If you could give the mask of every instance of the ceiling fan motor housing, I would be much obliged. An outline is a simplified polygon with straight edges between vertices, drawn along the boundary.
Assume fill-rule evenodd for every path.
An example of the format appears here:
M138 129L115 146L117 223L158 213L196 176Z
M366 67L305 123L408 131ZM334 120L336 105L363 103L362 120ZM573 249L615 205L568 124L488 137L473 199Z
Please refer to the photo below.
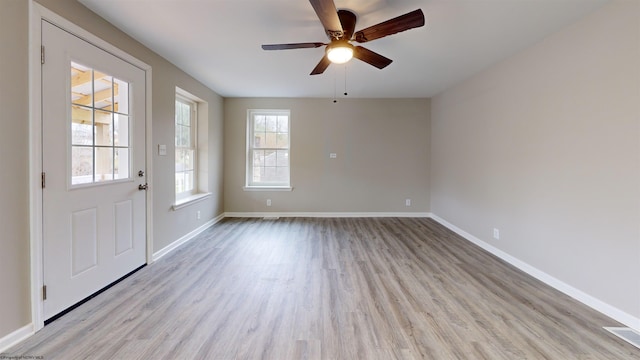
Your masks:
M357 18L356 14L349 10L343 9L338 10L338 16L343 29L343 32L339 40L351 40L352 37L355 30L356 22L357 22ZM330 37L332 40L334 39Z

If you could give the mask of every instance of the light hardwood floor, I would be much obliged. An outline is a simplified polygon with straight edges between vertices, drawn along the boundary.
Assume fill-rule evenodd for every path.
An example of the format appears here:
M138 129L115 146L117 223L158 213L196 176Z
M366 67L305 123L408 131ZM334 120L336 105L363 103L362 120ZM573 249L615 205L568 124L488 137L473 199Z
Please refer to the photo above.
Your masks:
M640 359L640 350L607 333L602 327L621 325L524 274L466 241L430 219L368 218L328 219L285 218L277 220L247 219L225 219L176 251L138 272L45 328L5 354L39 356L52 359L444 359Z

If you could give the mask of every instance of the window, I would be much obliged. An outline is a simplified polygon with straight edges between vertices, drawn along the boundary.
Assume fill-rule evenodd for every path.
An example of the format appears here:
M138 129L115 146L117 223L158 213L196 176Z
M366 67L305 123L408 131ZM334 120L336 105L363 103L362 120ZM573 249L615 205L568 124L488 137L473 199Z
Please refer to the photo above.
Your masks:
M71 151L70 182L72 186L78 186L130 178L130 159L131 155L129 134L130 128L129 105L129 83L97 70L75 62L71 62L70 70L71 82L71 137Z
M208 103L180 88L176 87L175 114L175 202L171 209L176 210L206 198L212 195L208 192L209 186L209 144Z
M196 129L197 119L197 103L177 94L175 104L175 186L176 200L178 200L195 194L197 187L196 179L197 159Z
M247 188L290 188L290 110L249 110L247 125L247 175L246 184Z

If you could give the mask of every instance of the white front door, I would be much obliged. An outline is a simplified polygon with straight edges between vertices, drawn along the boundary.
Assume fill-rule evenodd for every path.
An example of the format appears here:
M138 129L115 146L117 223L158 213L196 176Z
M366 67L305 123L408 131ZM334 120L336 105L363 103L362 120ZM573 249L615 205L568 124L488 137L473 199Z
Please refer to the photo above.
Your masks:
M45 51L45 62L42 66L42 149L43 179L43 274L46 293L44 304L44 318L49 319L137 268L145 264L146 249L145 132L145 71L43 20L42 25L42 41Z

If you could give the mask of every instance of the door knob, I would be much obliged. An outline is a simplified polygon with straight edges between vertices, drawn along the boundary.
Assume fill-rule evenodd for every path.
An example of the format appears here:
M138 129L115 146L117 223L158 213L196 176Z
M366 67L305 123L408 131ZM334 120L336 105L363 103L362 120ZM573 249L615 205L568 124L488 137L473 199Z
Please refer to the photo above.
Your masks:
M142 190L146 190L148 189L148 185L146 182L143 186L143 184L140 184L138 187L138 188L141 192Z

